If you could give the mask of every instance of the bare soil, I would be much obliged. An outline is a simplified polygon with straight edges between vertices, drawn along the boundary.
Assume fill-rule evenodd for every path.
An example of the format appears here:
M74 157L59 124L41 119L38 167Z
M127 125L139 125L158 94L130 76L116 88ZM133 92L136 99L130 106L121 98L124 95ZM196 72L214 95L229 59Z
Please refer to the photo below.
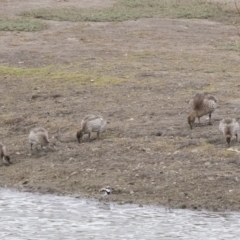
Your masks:
M219 121L225 117L240 117L239 79L240 75L239 65L240 59L239 52L228 48L240 40L235 26L204 20L165 19L155 18L115 23L79 23L47 21L51 28L40 32L0 32L0 65L12 69L0 74L0 106L0 128L1 142L7 146L13 164L9 166L0 165L0 186L5 187L13 187L18 189L45 193L66 194L102 199L101 187L109 186L114 189L107 199L121 203L154 204L177 208L183 208L221 210L240 210L240 169L239 144L233 141L231 149L227 149L226 143L218 128ZM188 102L195 93L205 91L210 92L218 98L219 108L212 114L213 125L209 127L207 116L201 119L203 126L190 129L187 123L187 117L190 111ZM16 1L1 1L0 15L13 16L23 11L39 7L65 6L90 7L108 7L115 1L40 1ZM94 139L90 142L77 143L76 134L80 127L81 119L88 114L101 114L109 123L98 141ZM45 127L56 142L56 149L35 149L31 152L27 139L30 129L37 126ZM28 69L42 68L49 67L49 73L42 74L14 74L15 68ZM90 77L83 83L71 78L73 74L84 74ZM97 83L99 78L110 80Z

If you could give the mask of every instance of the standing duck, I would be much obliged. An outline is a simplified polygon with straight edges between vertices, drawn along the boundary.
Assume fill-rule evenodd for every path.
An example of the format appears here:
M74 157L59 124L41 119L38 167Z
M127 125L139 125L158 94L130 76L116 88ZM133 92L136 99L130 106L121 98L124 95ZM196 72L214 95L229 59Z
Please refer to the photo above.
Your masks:
M209 116L209 125L211 125L211 114L213 113L217 106L217 99L212 95L208 93L197 93L194 97L190 102L192 105L192 111L188 117L188 125L189 123L191 130L192 128L196 118L198 118L198 121L200 125L200 117L201 117L208 114Z
M236 143L238 140L239 123L235 120L237 119L231 119L228 118L221 120L219 125L219 129L223 134L229 147L232 139L235 135L236 138Z
M100 132L102 132L105 127L107 122L100 116L90 115L86 115L88 116L85 116L81 123L81 128L77 133L77 138L79 143L80 143L82 139L84 134L88 134L88 141L90 141L92 131L93 132L97 132L97 138L99 141L99 136Z

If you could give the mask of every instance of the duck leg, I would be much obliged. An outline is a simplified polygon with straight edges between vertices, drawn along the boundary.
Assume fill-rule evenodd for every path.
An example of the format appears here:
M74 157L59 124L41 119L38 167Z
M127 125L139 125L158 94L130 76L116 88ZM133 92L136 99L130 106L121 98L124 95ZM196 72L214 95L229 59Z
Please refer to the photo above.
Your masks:
M236 142L238 142L238 134L234 135L236 136Z
M99 140L99 130L97 133L97 140Z
M198 117L198 123L195 123L195 125L200 127L202 125L200 119L200 117Z
M207 124L212 125L211 120L211 113L209 113L209 123Z
M88 135L88 142L90 142L91 134L90 132Z

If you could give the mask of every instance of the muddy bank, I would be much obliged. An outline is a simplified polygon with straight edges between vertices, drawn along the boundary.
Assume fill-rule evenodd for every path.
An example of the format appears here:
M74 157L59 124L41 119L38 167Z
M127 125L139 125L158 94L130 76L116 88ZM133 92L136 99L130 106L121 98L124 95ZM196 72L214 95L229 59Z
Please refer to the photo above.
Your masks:
M114 189L107 199L121 203L132 203L162 205L177 208L224 210L239 210L240 192L240 163L238 150L239 143L232 143L233 150L227 150L225 141L218 129L219 121L224 117L238 117L240 113L239 84L239 52L229 48L238 38L235 27L205 20L180 20L155 18L115 23L74 23L49 21L50 28L40 32L1 32L0 67L1 98L0 103L0 124L1 140L7 147L13 163L11 166L0 165L0 186L45 193L72 194L93 198L102 199L101 187L109 186ZM212 114L213 126L208 126L206 117L202 118L203 126L195 128L191 131L187 123L189 108L188 102L195 92L209 91L219 99L219 108ZM78 143L76 137L82 118L88 114L101 114L109 123L98 141ZM37 126L45 127L49 132L50 138L54 138L57 143L56 150L35 150L31 152L27 139L30 129Z

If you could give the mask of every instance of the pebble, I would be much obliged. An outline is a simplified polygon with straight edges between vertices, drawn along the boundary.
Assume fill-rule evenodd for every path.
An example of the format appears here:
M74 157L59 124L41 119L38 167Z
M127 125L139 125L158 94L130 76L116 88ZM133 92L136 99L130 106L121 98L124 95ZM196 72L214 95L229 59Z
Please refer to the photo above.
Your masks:
M27 180L25 180L20 183L23 185L25 185L29 183L29 181Z

